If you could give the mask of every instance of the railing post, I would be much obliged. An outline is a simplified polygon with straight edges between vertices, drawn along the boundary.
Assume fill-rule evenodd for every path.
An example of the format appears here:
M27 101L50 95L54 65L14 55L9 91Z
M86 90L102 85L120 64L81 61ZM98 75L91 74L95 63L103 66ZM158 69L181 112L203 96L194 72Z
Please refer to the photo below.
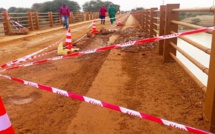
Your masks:
M154 37L152 36L158 34L153 30L156 29L156 26L153 24L156 23L156 20L153 18L158 16L156 15L157 13L153 11L157 10L157 8L151 8L150 11L150 37Z
M8 12L6 11L3 12L4 21L3 25L4 27L5 35L9 35L11 32L10 22L9 18L10 20Z
M78 22L80 22L80 12L77 12Z
M208 80L206 94L205 102L204 107L204 119L205 125L209 131L215 133L215 31L213 31L212 38L211 53L210 58L209 69ZM215 18L214 19L214 25L215 23ZM213 16L215 17L215 15Z
M150 30L150 9L147 9L146 12L146 36L149 37L150 37L150 32L149 34Z
M35 20L36 25L36 29L39 30L39 23L38 12L34 12Z
M72 23L73 23L74 19L73 21L73 12L70 12L70 17L69 22Z
M147 19L147 11L148 10L144 9L143 14L143 24L142 28L143 26L143 31L146 32L147 22L146 17Z
M85 14L86 13L82 12L82 21L85 21Z
M95 15L94 17L95 12L92 12L92 17L93 21L95 19Z
M99 18L99 12L96 12L96 18Z
M77 12L74 12L74 22L77 22Z
M165 31L165 12L166 6L165 5L161 5L160 8L160 16L159 31L159 36L160 36L164 35ZM159 43L158 47L159 49L159 55L163 55L164 47L164 40L160 40Z
M90 20L94 19L92 17L92 12L90 12Z
M89 12L86 12L86 20L89 20Z
M94 12L94 19L97 19L97 12Z
M91 12L91 20L95 19L93 17L93 13L95 12Z
M80 21L79 12L76 12L76 19L78 23Z
M91 12L88 12L88 17L90 21L91 19Z
M48 12L49 15L50 27L53 27L53 17L52 12Z
M34 29L33 25L32 12L27 12L28 17L29 29L33 31Z
M141 14L140 12L141 18L141 23L140 23L142 27L144 24L143 25L144 21L144 10L141 10Z
M179 14L178 12L173 12L172 9L177 9L179 8L179 4L167 4L166 8L165 19L165 28L166 32L165 30L165 35L170 34L171 34L171 31L178 32L178 25L176 24L171 23L172 20L178 20ZM168 39L163 42L165 42L164 45L164 52L163 56L164 62L166 62L175 61L170 54L170 52L174 54L175 56L176 54L176 49L171 46L170 42L172 42L176 44L177 44L177 38L171 38L173 39Z

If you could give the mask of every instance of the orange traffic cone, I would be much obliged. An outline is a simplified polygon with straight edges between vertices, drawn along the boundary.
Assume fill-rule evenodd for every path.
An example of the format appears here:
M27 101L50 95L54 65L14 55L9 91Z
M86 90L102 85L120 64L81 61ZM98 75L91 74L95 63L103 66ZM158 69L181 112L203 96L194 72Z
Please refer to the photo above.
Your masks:
M95 20L93 20L92 25L92 34L97 34L98 32L96 29Z
M72 41L70 29L68 29L66 36L66 42L65 40L66 48L70 50L72 49Z
M15 133L12 126L9 118L7 114L1 98L0 96L0 134L15 134Z
M121 20L119 19L118 18L117 26L122 26Z

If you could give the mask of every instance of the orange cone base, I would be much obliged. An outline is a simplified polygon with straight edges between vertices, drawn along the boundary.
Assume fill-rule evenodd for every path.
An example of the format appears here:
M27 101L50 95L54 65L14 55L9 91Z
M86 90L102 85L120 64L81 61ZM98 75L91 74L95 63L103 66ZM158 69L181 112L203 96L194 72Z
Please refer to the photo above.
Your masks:
M12 126L7 129L2 131L0 131L0 134L15 134L15 133Z
M93 30L92 33L93 34L98 34L98 31L97 30Z
M120 23L118 24L116 25L118 26L122 26L122 24Z

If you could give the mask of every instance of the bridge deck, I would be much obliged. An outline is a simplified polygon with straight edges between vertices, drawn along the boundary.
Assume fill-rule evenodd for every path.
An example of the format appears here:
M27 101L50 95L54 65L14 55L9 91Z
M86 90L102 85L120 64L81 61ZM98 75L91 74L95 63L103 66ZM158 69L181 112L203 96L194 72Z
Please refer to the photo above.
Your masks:
M198 87L180 67L175 63L162 63L162 57L158 55L157 46L152 44L147 44L149 47L143 45L139 47L137 46L92 54L49 62L41 64L4 72L4 74L30 81L58 88L120 106L172 121L201 129L204 129L203 126L202 114L204 97L202 92ZM11 119L12 125L17 133L50 133L54 134L65 133L133 133L138 134L145 133L149 134L158 133L185 133L185 132L149 121L108 109L64 97L31 87L22 85L3 79L0 82L1 87L0 94L2 95L8 114ZM48 30L44 34L36 32L26 36L19 36L9 37L10 39L4 39L0 50L1 64L37 51L57 41L65 35L65 29L59 28ZM119 38L114 43L120 43L139 38L141 38L142 33L137 23L131 15L126 22L122 32L117 32L113 34ZM81 50L86 50L104 46L112 35L108 35L98 35L92 38L83 38L80 42L76 44ZM80 29L80 25L77 24L77 28L72 26L74 33L72 35L74 41L83 36L89 29ZM111 26L109 21L106 21L106 25L104 26L97 23L98 30L104 27L109 29ZM56 54L52 54L40 59L56 56ZM89 23L83 24L83 26L88 27ZM123 27L117 27L119 30ZM12 38L17 40L13 42Z

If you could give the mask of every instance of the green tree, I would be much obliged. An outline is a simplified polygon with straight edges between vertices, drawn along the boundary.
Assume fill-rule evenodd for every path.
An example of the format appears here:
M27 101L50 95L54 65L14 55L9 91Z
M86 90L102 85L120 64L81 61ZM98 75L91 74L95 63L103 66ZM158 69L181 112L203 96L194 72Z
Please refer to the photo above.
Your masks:
M83 6L83 11L88 12L95 12L99 11L100 7L102 6L102 2L100 0L96 1L91 0L90 2L86 2Z
M137 7L136 10L136 11L139 10L143 10L145 8L141 7Z
M10 7L8 10L8 12L19 13L27 12L28 11L33 11L29 8L22 8Z
M107 1L102 2L101 0L91 0L91 1L84 3L85 4L81 7L83 7L83 11L88 12L98 12L101 7L104 6L108 9L111 4L113 4L118 12L120 10L120 6L111 2Z
M8 12L15 12L16 8L17 7L10 7L8 10Z
M179 19L180 21L184 19L185 17L186 19L186 12L180 12L179 15Z
M0 12L6 11L6 9L2 8L0 8Z
M78 3L73 1L65 0L53 0L55 1L50 1L42 3L37 3L33 4L32 9L33 9L39 12L47 12L51 11L54 12L58 12L62 3L64 3L69 7L71 12L76 12L80 10L80 7Z
M193 24L198 25L201 20L198 18L194 18L196 19L192 19L191 22Z
M32 10L37 11L39 11L43 4L41 3L34 3L32 6Z

